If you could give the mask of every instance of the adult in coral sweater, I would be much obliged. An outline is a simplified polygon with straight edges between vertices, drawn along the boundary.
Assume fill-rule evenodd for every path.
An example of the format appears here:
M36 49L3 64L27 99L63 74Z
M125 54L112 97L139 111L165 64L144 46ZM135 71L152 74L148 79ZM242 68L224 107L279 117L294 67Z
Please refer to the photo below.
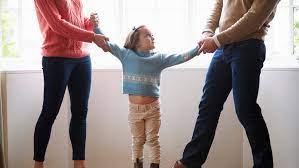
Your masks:
M93 24L88 18L84 17L82 9L82 4L80 0L35 0L36 12L41 32L43 36L44 40L42 47L42 61L44 80L44 94L43 105L41 113L36 124L34 135L34 168L44 168L44 163L46 150L50 137L52 126L58 113L65 93L66 87L68 87L71 104L71 118L69 130L70 138L72 144L74 165L75 168L86 168L85 159L86 125L86 120L88 108L88 104L91 82L91 61L86 47L87 43L94 43L107 51L108 49L106 42L108 39L104 36L93 33Z

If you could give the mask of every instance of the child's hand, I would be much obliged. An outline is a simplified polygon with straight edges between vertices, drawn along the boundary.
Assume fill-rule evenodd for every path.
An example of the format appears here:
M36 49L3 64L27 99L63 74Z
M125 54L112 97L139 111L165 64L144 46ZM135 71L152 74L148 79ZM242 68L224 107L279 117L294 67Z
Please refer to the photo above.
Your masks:
M94 27L98 27L99 25L99 21L98 14L96 13L91 13L90 16L90 20L94 25Z

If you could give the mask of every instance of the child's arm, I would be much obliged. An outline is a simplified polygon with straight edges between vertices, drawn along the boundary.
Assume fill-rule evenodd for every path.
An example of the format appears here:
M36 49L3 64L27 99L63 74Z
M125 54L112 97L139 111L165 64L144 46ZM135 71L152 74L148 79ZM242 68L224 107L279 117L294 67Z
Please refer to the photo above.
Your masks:
M104 35L100 28L98 27L94 27L93 30L96 34L99 34Z
M117 57L120 61L123 61L126 54L127 49L124 48L119 46L116 44L112 42L108 41L107 42L107 43L110 48L109 52L113 55ZM93 29L96 34L99 34L104 35L100 28L98 27L94 27L94 29Z
M197 55L199 55L198 52L199 48L198 46L189 51L182 54L162 54L162 69L166 69L165 68L173 66L179 64L183 63L193 58Z
M125 54L127 49L124 48L119 46L116 44L109 41L107 41L107 43L110 49L109 50L110 53L115 56L121 61L123 61ZM91 15L90 19L92 23L93 21L94 28L93 26L93 31L97 34L99 34L104 35L104 34L99 27L98 22L97 14L91 14Z

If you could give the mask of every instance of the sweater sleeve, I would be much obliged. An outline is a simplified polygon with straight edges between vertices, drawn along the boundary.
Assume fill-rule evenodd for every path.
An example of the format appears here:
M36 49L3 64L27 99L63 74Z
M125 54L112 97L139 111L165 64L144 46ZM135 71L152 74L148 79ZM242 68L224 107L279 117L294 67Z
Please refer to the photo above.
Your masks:
M94 38L94 34L92 31L88 31L80 28L68 22L64 19L63 20L57 8L54 0L35 0L35 3L37 8L51 29L56 33L64 37L75 40L80 41L88 42L92 42Z
M199 50L198 46L189 51L182 54L162 54L162 69L183 63L193 58L197 55L198 55L198 48Z
M210 15L208 18L206 25L203 31L204 32L208 32L215 33L215 31L219 26L219 21L221 16L223 4L223 0L216 0L214 6Z
M123 62L125 56L128 51L129 50L123 47L121 47L116 44L109 41L107 41L107 43L110 48L110 53L116 57L122 62ZM104 34L99 27L94 27L93 29L96 34L99 34L104 35Z
M251 7L246 14L244 14L242 18L241 18L234 24L231 27L224 31L220 33L216 36L220 44L223 45L239 41L245 37L257 31L263 27L269 17L275 9L280 0L254 0Z

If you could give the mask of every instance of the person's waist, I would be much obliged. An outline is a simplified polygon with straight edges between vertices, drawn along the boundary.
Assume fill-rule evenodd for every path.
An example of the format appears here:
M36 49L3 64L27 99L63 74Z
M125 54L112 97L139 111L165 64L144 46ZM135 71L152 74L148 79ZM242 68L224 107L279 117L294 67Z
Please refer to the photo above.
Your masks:
M264 43L263 39L254 38L251 38L243 40L236 42L235 42L228 44L224 45L217 49L223 50L221 49L227 49L236 47L241 46L246 44L255 43Z
M59 47L49 47L45 48L42 48L42 55L48 57L53 57L51 56L58 57L67 57L72 58L72 57L76 58L85 57L87 55L89 55L89 52L87 48L83 47L79 48L75 48Z
M159 99L156 100L150 103L146 104L135 104L131 102L129 103L129 107L130 111L134 111L139 112L147 111L149 110L160 106L160 102Z
M134 104L148 104L155 101L155 100L159 99L159 97L153 96L144 96L132 94L129 94L129 101Z
M85 55L81 57L74 57L67 55L51 55L49 56L43 56L43 60L46 61L50 61L55 62L57 61L61 62L63 61L72 62L76 63L74 62L81 62L81 63L83 62L90 61L90 55Z

